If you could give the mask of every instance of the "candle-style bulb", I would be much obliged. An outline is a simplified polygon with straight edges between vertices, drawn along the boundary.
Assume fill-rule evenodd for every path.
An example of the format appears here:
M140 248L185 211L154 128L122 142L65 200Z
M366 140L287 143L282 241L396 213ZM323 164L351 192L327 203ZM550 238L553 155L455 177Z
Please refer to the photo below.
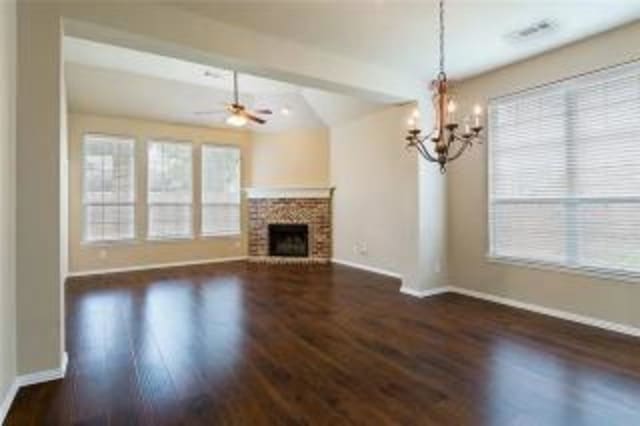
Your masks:
M479 128L481 124L481 120L482 108L480 105L475 105L474 108L474 127Z
M456 103L451 99L449 99L447 103L447 114L446 116L447 124L451 124L455 123L456 119L455 110L456 112L457 107Z
M468 116L464 121L464 135L469 135L471 132L469 120Z
M420 112L418 108L417 108L413 110L412 114L412 118L416 119L420 118Z
M412 117L408 119L407 123L410 128L415 128L416 124L416 122L414 118Z

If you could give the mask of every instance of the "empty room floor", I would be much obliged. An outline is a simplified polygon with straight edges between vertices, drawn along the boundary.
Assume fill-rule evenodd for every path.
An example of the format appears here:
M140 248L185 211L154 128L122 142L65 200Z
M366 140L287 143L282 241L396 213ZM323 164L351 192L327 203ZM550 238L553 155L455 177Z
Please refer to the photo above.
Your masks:
M222 264L69 279L67 286L67 345L69 364L66 379L21 389L7 419L6 425L72 424L95 425L231 424L238 425L279 424L529 425L640 425L640 340L454 294L417 299L399 293L397 280L341 266L271 266L237 262Z

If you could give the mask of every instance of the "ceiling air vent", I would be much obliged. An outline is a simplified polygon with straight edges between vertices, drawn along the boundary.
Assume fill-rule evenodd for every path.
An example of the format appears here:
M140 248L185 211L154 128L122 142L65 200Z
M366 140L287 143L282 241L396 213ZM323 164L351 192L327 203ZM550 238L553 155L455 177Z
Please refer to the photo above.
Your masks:
M547 20L542 20L527 26L527 27L508 33L506 37L511 40L516 41L522 41L527 39L536 38L552 31L555 29L555 25L551 21Z

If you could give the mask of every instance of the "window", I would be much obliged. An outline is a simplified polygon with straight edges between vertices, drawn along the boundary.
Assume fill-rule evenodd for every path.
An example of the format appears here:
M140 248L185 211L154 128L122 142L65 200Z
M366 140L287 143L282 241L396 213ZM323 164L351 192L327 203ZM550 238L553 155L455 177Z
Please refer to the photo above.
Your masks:
M130 240L135 238L135 163L134 159L135 143L133 139L113 136L88 134L84 136L83 147L83 208L84 212L83 231L83 238L85 242L104 242Z
M490 104L489 122L490 154L489 177L490 257L554 264L560 266L623 275L640 273L640 106L640 65L632 64L575 78L538 89L493 100Z
M240 152L238 148L212 145L202 145L202 235L208 236L219 235L236 235L240 233Z
M191 143L162 141L149 141L148 149L148 239L174 239L189 238L193 237L192 212L193 191L192 186L192 148Z

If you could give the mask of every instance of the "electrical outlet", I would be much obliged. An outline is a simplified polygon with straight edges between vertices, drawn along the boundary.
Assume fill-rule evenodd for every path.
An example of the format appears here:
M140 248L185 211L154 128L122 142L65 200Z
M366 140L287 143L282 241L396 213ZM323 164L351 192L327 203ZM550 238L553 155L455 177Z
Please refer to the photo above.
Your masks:
M354 244L352 248L353 253L357 255L363 255L361 256L367 255L368 251L368 249L366 243L362 242L357 242L359 243Z
M359 249L359 253L364 256L366 256L368 253L368 248L366 243L360 243Z

